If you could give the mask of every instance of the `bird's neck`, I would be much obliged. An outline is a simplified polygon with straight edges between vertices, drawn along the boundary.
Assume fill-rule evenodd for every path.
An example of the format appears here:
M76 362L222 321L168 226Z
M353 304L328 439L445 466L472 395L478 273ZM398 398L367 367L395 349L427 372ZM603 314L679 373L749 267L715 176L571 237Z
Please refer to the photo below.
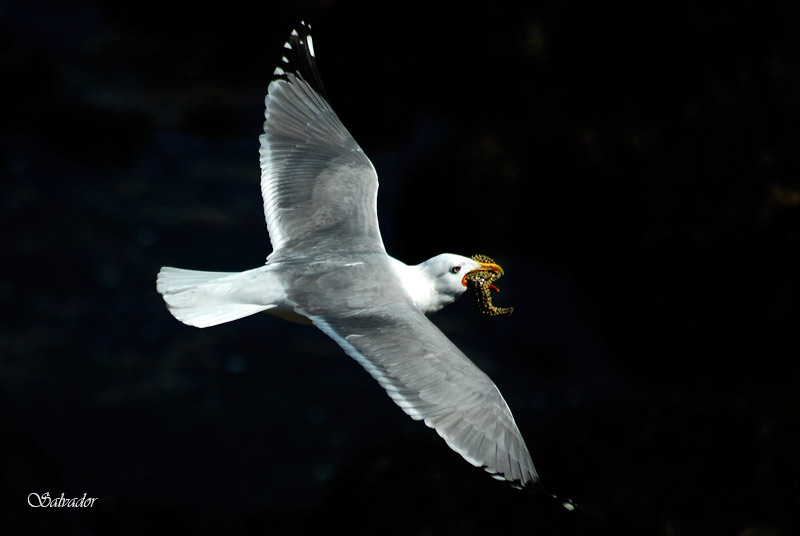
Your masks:
M419 265L407 265L401 261L390 257L399 281L410 297L418 309L427 315L433 314L454 301L455 297L442 294L437 291L433 282L427 275L421 264Z

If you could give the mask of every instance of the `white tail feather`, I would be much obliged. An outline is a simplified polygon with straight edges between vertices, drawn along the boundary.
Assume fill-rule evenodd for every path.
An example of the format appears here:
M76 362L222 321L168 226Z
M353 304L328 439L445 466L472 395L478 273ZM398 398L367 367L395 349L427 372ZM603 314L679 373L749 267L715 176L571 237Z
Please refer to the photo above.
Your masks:
M278 285L264 289L264 276L263 267L240 273L196 271L169 267L163 267L157 276L157 290L163 297L172 315L183 323L200 328L208 327L231 321L276 307L283 291ZM266 299L271 297L275 300Z

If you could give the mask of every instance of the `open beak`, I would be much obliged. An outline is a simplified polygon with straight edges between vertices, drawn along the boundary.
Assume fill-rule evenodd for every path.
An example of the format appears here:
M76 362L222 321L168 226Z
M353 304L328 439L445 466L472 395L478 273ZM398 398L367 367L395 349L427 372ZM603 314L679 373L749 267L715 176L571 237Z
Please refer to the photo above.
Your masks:
M466 275L468 275L476 272L491 271L496 272L503 276L504 272L503 270L498 264L492 263L478 262L480 267L469 272L462 278L462 283L465 287L467 286L466 279ZM489 288L498 292L500 290L495 286L490 284Z

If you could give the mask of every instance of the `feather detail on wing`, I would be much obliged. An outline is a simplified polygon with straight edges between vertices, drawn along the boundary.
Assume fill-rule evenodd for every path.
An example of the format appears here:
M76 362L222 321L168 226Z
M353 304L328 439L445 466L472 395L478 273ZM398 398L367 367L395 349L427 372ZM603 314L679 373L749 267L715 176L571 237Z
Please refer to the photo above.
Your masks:
M348 248L360 251L384 251L377 220L377 198L378 180L374 167L339 119L326 99L317 70L309 28L303 24L298 31L293 32L285 47L286 56L269 87L266 102L264 133L260 138L261 185L266 219L273 248L273 256L302 244L306 255L311 250L321 251Z
M528 486L539 479L532 460L507 404L492 380L476 366L420 312L410 305L404 304L394 308L311 318L315 325L332 338L376 379L394 401L410 416L435 429L450 447L472 464L483 468L496 478L509 481L518 487Z

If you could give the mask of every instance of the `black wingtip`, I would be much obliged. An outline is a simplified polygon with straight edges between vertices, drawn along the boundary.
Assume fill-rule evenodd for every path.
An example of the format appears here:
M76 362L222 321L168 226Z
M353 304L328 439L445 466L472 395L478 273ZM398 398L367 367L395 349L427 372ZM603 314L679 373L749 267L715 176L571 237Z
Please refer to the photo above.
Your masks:
M531 495L535 495L551 507L567 512L573 512L579 507L573 500L567 497L561 497L549 491L546 487L542 485L541 480L537 478L536 480L529 482L521 489Z
M284 54L279 65L275 70L274 75L276 79L283 79L288 81L287 72L303 80L322 96L327 99L323 84L316 65L315 53L313 39L311 35L311 26L302 20L299 25L291 32L288 40L284 45Z

